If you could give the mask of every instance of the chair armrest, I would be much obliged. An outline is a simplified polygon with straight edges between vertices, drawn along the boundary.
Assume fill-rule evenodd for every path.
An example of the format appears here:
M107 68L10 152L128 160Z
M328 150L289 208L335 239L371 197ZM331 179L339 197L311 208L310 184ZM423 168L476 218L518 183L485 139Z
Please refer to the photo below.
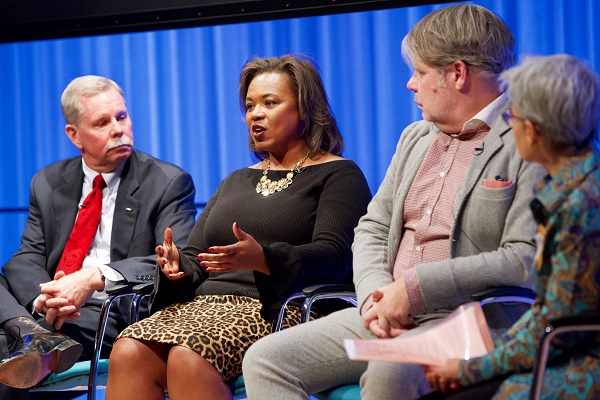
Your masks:
M499 302L505 302L509 301L514 302L521 302L531 304L533 303L536 297L535 293L532 289L520 287L494 287L479 291L470 295L473 301L478 301L482 306L487 304Z
M301 322L309 322L313 303L320 300L333 299L343 300L356 307L358 303L357 300L354 286L347 284L324 284L320 285L315 285L305 288L302 293L304 300L301 310Z
M153 291L154 283L152 282L147 282L149 283L138 284L133 287L133 292L134 292L139 295L144 295L149 294Z
M530 400L536 400L540 399L544 385L543 382L552 339L559 334L568 332L579 331L596 331L600 332L600 312L596 311L586 311L581 313L557 318L550 320L539 342L532 373L533 377L530 393Z
M131 317L131 323L139 322L142 318L141 314L142 308L142 301L150 296L153 290L154 286L153 282L144 283L135 285L132 289L134 294L131 305L131 309L130 313Z
M355 290L354 285L344 284L322 284L320 285L314 285L304 288L302 292L293 294L283 303L276 317L274 317L272 324L272 331L277 332L281 329L286 313L286 308L291 301L299 299L304 299L301 311L301 322L306 322L310 319L310 315L312 304L316 301L326 299L341 299L355 306L357 305Z
M480 301L486 298L493 297L516 296L524 297L532 299L535 299L535 294L532 289L520 287L493 287L473 293L471 296L472 300L476 301Z
M110 296L133 293L133 285L129 284L120 284L106 290L107 295Z
M316 295L325 293L334 292L354 292L355 290L354 285L344 284L323 284L321 285L315 285L304 288L303 293L305 297L312 297Z
M590 327L598 326L598 328L591 330L600 330L600 312L596 311L587 311L579 314L566 316L561 317L550 320L550 329L555 329L565 327L573 327L578 326L585 327L589 326Z

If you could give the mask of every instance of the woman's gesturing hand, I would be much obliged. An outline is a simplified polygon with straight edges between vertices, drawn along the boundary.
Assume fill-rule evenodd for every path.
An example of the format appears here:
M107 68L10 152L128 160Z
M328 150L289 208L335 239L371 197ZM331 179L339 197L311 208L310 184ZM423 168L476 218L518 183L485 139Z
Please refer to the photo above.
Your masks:
M175 280L179 279L185 275L185 273L179 271L179 252L172 239L173 235L169 226L165 229L163 245L156 246L155 251L158 257L156 261L162 272L171 280Z
M262 246L250 235L241 230L235 221L232 228L235 237L239 240L237 243L225 246L216 246L210 247L208 253L201 253L196 257L201 261L200 265L206 268L206 272L227 272L235 270L255 270L266 274L270 274L266 261Z

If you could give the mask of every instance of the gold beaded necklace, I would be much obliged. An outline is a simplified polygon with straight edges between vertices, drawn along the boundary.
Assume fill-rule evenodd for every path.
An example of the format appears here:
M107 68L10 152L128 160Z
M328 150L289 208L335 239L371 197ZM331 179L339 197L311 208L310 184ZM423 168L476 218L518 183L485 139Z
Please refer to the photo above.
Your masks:
M292 184L294 175L300 173L300 168L310 155L310 151L287 173L286 177L274 182L267 178L267 175L270 168L270 155L267 159L266 166L263 172L263 174L256 186L256 192L266 197L267 196L285 189L291 184Z

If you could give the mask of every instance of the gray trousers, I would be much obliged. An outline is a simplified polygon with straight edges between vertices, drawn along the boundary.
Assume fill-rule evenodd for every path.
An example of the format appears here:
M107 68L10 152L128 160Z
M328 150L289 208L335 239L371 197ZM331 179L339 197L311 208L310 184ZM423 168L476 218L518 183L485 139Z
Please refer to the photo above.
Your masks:
M243 372L247 394L250 400L257 399L309 399L311 394L342 385L360 383L362 400L415 399L430 392L421 367L416 365L382 362L360 362L349 360L343 344L343 339L376 339L375 335L363 327L363 320L356 308L349 308L334 313L326 317L290 328L263 338L251 346L244 357ZM441 314L420 322L420 326L404 334L409 336L424 331L436 325L444 315Z
M375 335L363 327L363 321L357 308L348 308L311 322L299 325L264 337L250 347L243 359L243 372L247 393L250 400L309 399L309 395L343 385L360 383L362 400L409 399L416 399L431 392L427 384L422 368L418 365L382 362L360 362L349 360L343 344L343 339L376 339ZM523 312L529 308L529 304L511 303L485 305L484 310L492 338L496 338L515 322ZM441 310L434 313L421 316L415 320L420 325L403 335L407 336L414 335L435 327L450 311Z

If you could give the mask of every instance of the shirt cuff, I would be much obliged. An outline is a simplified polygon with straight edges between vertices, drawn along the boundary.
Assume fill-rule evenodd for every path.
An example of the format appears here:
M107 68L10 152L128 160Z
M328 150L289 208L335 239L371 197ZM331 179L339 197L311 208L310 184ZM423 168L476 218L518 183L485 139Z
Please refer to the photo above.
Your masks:
M370 296L364 302L360 312L361 316L365 314L373 305L374 303L372 299L372 295L368 295Z
M42 313L38 313L36 310L36 307L38 303L39 299L41 295L39 295L32 303L31 307L33 308L30 310L28 310L31 314L35 316L36 314L41 316L45 316L46 315Z
M411 268L403 271L403 275L405 280L405 285L409 302L410 315L414 316L422 314L426 311L423 297L421 291L420 286L415 268Z
M114 269L106 265L100 265L98 267L102 273L105 279L105 286L103 292L115 286L120 282L125 281L124 277L121 273Z

